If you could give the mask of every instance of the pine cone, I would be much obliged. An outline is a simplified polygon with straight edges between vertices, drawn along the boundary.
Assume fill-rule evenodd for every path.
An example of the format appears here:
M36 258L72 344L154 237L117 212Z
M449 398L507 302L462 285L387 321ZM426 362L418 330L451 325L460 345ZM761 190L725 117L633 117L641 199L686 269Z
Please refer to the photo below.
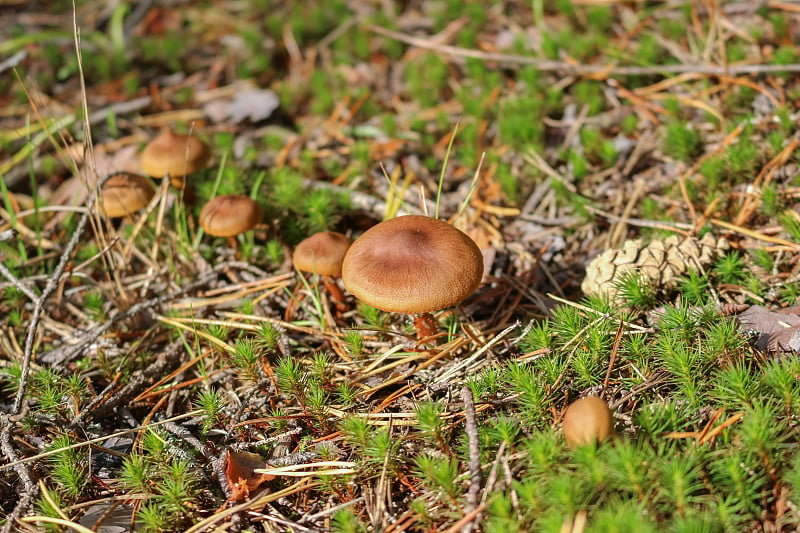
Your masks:
M674 235L662 240L651 242L645 245L641 240L627 240L620 249L610 249L595 258L586 268L586 276L581 287L586 295L608 294L611 299L616 299L618 282L622 276L631 271L636 272L647 281L658 287L667 289L675 287L678 278L691 270L706 267L730 247L727 241L707 233L702 239L691 237L684 238Z

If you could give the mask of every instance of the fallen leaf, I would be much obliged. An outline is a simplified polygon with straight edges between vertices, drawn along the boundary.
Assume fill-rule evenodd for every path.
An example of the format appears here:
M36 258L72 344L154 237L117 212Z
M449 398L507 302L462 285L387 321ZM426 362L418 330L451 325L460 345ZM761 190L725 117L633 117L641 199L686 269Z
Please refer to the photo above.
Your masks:
M231 501L240 501L248 498L251 491L256 489L265 482L274 479L275 476L255 472L256 469L262 469L266 467L266 463L259 454L248 452L234 452L228 451L225 463L225 471L226 479L231 490Z
M744 330L751 331L757 334L756 347L765 351L800 351L800 316L769 310L763 306L753 305L737 316L738 323Z
M215 122L231 122L237 124L247 120L254 123L266 120L279 106L279 98L273 91L265 89L246 88L236 92L231 100L214 100L204 105L204 112Z

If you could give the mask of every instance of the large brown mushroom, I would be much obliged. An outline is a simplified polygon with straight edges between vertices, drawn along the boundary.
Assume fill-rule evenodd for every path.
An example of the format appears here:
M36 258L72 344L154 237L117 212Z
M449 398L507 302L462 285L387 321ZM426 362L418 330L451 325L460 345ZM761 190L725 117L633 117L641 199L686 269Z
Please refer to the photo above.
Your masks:
M258 203L245 195L223 195L211 199L203 207L199 216L199 224L208 235L227 238L232 248L236 249L235 237L254 228L262 220L263 212Z
M483 273L483 260L479 248L467 235L444 221L423 216L410 215L387 220L372 227L353 243L344 259L342 275L346 289L365 303L382 310L416 315L414 322L420 339L435 334L437 327L430 312L456 305L470 295L480 283Z
M210 156L210 152L207 145L201 140L195 136L177 134L168 129L164 130L146 145L140 156L140 164L145 174L157 178L168 176L172 185L181 190L185 188L185 176L206 167Z
M596 444L608 439L612 434L613 426L611 412L607 404L602 398L595 396L589 396L579 399L570 404L564 413L562 425L565 441L570 448Z
M155 194L155 189L150 180L137 174L121 173L111 177L103 183L100 195L101 200L100 207L109 218L118 218L128 216L141 209L147 205Z
M296 247L292 256L293 264L297 270L316 274L322 277L323 282L330 293L339 312L344 310L344 295L334 279L341 277L343 260L347 251L352 244L352 240L343 234L336 232L319 232L300 242Z

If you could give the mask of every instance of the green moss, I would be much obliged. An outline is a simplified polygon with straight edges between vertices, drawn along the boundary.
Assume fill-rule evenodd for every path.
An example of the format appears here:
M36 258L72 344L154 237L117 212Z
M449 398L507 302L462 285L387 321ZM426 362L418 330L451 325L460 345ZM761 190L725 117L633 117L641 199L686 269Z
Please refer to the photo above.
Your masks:
M689 162L700 154L702 150L702 140L699 132L685 123L675 121L667 124L666 137L664 148L666 154L680 161Z

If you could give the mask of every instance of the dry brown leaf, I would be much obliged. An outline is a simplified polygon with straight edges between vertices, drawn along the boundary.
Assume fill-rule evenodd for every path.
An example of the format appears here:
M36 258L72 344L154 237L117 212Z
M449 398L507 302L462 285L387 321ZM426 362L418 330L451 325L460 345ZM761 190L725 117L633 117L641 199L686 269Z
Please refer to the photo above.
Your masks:
M783 312L771 311L762 306L754 305L738 315L737 319L739 324L743 329L754 332L758 335L756 342L756 347L765 351L800 351L800 316Z
M259 454L248 452L233 452L229 451L225 463L225 473L231 492L231 501L240 501L248 498L251 491L256 489L265 482L274 479L275 476L255 472L256 469L262 469L266 467L266 463Z

